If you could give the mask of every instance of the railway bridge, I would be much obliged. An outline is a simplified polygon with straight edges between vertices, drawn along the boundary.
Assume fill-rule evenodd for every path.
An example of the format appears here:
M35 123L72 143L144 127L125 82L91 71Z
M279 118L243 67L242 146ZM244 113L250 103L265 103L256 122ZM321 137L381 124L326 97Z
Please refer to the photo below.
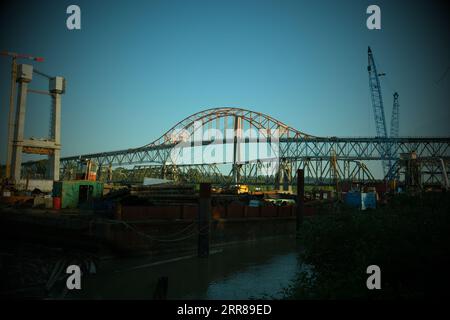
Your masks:
M368 137L318 137L300 131L268 115L262 113L240 108L221 107L201 111L183 119L157 139L146 145L135 148L65 157L60 159L62 179L69 178L80 158L93 160L98 166L98 177L103 180L114 169L121 168L114 179L132 182L142 181L143 177L154 177L193 182L231 183L292 185L295 180L295 174L299 168L304 169L306 182L312 184L333 184L337 181L365 181L377 180L372 168L383 161L390 160L389 173L398 178L407 174L409 164L413 162L418 169L421 183L426 184L445 184L449 173L450 153L450 137L406 137L390 138ZM34 163L25 163L27 167L32 167Z

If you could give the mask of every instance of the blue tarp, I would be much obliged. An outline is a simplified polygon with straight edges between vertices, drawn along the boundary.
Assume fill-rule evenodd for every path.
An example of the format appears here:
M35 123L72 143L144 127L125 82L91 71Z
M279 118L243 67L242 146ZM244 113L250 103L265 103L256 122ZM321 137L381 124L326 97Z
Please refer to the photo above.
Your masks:
M368 193L362 193L353 191L351 192L346 193L344 200L347 205L354 208L358 208L362 210L366 210L367 208L371 208L375 209L376 207L376 193L372 192Z
M346 204L351 207L356 208L361 208L361 193L359 192L347 192L344 199Z

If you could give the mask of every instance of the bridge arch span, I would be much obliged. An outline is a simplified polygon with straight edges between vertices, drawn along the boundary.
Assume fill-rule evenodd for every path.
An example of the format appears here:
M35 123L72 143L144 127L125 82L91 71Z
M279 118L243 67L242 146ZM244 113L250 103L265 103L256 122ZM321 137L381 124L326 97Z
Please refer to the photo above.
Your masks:
M154 146L160 146L166 144L174 144L174 139L180 130L183 130L191 135L195 132L195 122L202 122L202 125L213 124L213 122L225 118L240 118L250 126L258 130L263 130L268 129L272 130L279 129L279 137L293 138L298 139L314 137L296 129L268 115L263 113L241 108L227 107L218 107L204 110L191 115L180 121L160 137L152 142L137 149L146 148ZM217 124L215 129L225 129L221 127L217 128Z

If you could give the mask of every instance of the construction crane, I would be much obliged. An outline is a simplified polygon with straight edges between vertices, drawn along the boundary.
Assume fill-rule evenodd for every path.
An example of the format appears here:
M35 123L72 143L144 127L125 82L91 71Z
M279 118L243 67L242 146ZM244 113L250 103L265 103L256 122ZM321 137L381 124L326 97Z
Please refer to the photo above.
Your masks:
M386 75L383 73L378 74L371 48L369 45L368 50L368 65L369 81L369 85L371 92L372 104L374 113L376 129L377 133L377 137L387 138L387 132L384 109L379 77ZM382 164L384 176L386 176L390 170L391 167L390 152L391 154L389 146L384 152L383 157Z
M11 82L9 104L8 132L7 150L6 169L6 177L8 180L11 176L11 171L12 145L12 138L14 134L14 104L15 86L17 74L17 59L25 59L32 60L38 62L43 62L44 58L24 54L20 54L12 52L5 51L1 51L0 55L10 57L12 58L11 77Z

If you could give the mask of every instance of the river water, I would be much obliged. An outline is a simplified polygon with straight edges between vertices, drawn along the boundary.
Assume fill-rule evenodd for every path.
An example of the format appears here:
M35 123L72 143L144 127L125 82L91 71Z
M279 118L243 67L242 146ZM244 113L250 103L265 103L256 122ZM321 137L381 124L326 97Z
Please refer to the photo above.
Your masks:
M167 299L278 299L283 298L284 290L292 284L300 267L300 261L298 255L300 248L294 237L283 237L285 238L270 239L224 247L219 250L213 250L208 258L199 258L195 256L180 258L158 263L151 262L148 258L120 259L104 261L98 270L97 274L82 276L82 290L72 290L65 298L74 299L152 299L158 279L162 277L168 277L168 284Z

